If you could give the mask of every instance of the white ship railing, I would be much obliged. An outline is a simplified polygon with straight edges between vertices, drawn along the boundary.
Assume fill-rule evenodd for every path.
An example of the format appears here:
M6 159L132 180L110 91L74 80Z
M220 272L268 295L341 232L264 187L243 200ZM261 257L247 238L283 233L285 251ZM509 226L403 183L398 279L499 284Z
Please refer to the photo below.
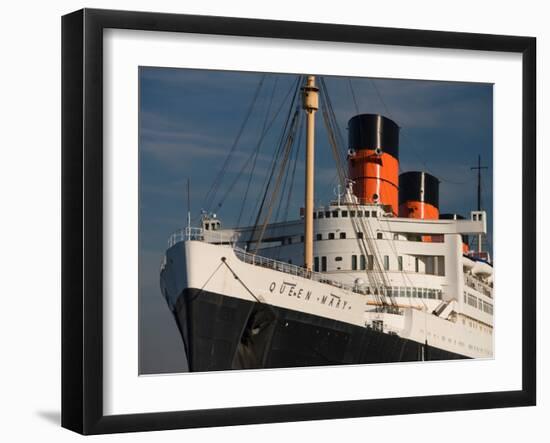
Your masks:
M473 276L468 274L464 275L465 280L465 284L471 288L476 290L481 293L485 294L487 296L492 298L492 287Z
M235 234L231 232L231 236L227 231L206 230L195 227L186 227L175 232L171 235L168 241L168 246L169 248L180 242L190 240L203 241L215 244L233 244L235 240Z
M347 284L327 278L327 274L307 270L302 267L288 263L275 260L247 252L235 246L234 251L235 255L242 261L249 264L263 267L327 284L338 288L365 295L377 295L381 297L398 297L402 293L409 294L406 298L411 298L411 288L391 287L387 287L375 288L365 285L358 286L358 285ZM444 292L440 290L431 290L431 294L430 298L441 300ZM429 297L417 297L420 298L427 298Z
M361 287L354 285L345 284L341 282L328 279L326 274L310 271L302 267L288 263L275 260L247 252L239 248L234 248L235 255L242 261L246 263L267 268L278 271L297 276L313 280L346 290L363 294L367 294L367 288Z
M428 298L441 300L443 295L443 290L429 289L430 297L426 295L415 297L417 288L407 287L382 287L378 288L365 285L360 286L352 284L348 284L327 278L327 274L311 271L296 265L253 254L235 246L235 237L215 231L208 231L201 228L188 227L177 231L171 235L168 242L168 246L171 247L179 242L190 240L201 241L216 244L225 244L232 245L235 254L239 260L246 263L309 279L333 286L338 288L365 295L376 295L382 297L398 297L402 294L408 298Z

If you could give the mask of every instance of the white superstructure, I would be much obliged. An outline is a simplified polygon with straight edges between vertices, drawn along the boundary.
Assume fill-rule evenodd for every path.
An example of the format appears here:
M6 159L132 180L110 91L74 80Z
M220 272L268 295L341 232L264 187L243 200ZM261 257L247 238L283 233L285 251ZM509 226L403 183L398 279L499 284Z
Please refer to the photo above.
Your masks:
M251 295L238 280L231 277L231 270L224 266L204 285L224 257L231 268L261 302L372 328L421 343L427 342L436 347L473 358L489 358L493 356L493 317L492 266L463 254L462 235L486 234L485 212L472 211L470 220L419 220L386 216L381 205L362 205L332 202L329 206L316 208L314 227L314 273L308 273L302 268L303 254L303 219L268 225L261 247L255 254L250 252L255 246L253 228L221 229L220 219L204 218L200 229L182 230L171 237L167 258L173 260L184 247L187 257L198 257L190 260L186 270L187 280L167 289L166 297L177 296L184 285L251 300ZM423 235L431 235L434 241L421 241ZM314 304L310 297L319 298Z

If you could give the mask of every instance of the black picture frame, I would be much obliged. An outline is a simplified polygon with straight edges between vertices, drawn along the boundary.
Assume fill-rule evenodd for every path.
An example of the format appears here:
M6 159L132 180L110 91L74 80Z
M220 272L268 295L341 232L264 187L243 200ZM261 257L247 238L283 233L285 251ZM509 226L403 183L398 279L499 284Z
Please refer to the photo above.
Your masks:
M83 434L92 434L311 420L525 406L536 405L536 88L536 38L417 30L188 15L84 9L62 17L62 426ZM447 48L518 53L522 55L522 166L523 203L522 214L522 389L514 391L412 397L216 409L105 416L103 410L103 347L102 336L103 228L102 224L103 158L103 31L107 28L324 41L434 48Z

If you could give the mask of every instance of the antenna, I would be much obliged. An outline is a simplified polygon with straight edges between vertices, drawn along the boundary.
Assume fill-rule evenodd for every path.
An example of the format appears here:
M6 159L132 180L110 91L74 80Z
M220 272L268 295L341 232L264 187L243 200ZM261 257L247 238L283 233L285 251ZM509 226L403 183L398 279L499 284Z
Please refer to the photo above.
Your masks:
M488 169L488 167L486 166L481 166L481 157L482 156L478 155L478 165L470 168L472 169L470 170L477 170L477 176L478 180L477 189L477 210L481 212L481 170L484 169ZM482 252L482 236L480 233L478 236L478 252Z
M477 176L478 174L477 195L477 210L481 212L481 170L484 169L488 169L488 167L486 166L481 166L481 157L482 156L478 155L478 165L470 168L472 170L476 170L478 171Z
M187 182L187 227L190 228L191 226L191 215L190 196L190 180L188 177Z

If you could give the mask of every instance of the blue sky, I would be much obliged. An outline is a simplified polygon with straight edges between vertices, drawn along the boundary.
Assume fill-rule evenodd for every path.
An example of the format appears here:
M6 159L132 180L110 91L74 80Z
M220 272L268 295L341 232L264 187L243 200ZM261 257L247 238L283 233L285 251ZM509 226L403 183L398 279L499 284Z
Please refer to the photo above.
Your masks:
M140 201L140 366L143 373L177 371L186 368L181 341L174 322L160 295L158 280L158 267L170 233L186 225L187 201L186 182L190 178L192 217L197 217L201 208L206 208L205 197L220 170L245 118L255 93L259 91L252 113L244 129L210 208L218 214L225 226L234 226L243 205L242 225L253 219L255 204L271 162L289 106L288 97L297 75L288 75L142 67L139 72L140 115L139 119ZM482 203L492 223L493 87L489 84L332 77L324 77L342 135L347 141L347 121L357 113L380 113L394 120L400 127L400 170L426 170L440 179L440 212L455 212L467 216L476 206L476 174L469 168L476 164L478 154L489 169L483 173ZM320 113L318 113L316 129L315 202L322 205L333 198L337 182L334 162ZM246 202L242 205L247 186L249 167L239 181L234 180L256 146L267 115L269 120L280 110L262 141ZM293 197L290 201L288 218L296 218L303 202L303 150L297 158ZM223 198L232 183L231 191Z

